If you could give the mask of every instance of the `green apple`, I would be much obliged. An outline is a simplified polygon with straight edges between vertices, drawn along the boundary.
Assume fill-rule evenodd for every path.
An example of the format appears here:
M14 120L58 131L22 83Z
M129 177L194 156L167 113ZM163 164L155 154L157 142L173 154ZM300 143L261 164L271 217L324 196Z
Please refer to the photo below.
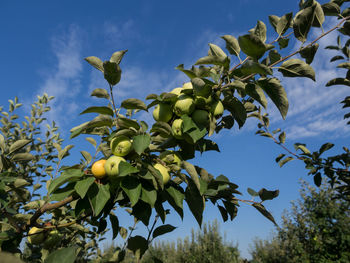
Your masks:
M212 102L212 96L205 97L203 96L195 96L194 102L196 107L200 109L209 109L212 107L210 106Z
M206 127L208 125L209 121L209 114L206 110L202 110L198 109L193 112L191 116L193 121L194 121L197 126L202 127Z
M181 159L180 155L176 152L172 151L165 151L161 153L159 157L160 157L161 160L168 164L176 164L178 166L182 165L181 164Z
M158 170L161 173L163 180L164 185L168 183L170 179L170 176L167 168L161 164L158 163L154 165L154 168Z
M38 227L33 227L29 230L28 235L28 242L34 245L38 245L42 243L43 242L45 237L44 234L43 229L37 228Z
M183 88L182 87L178 87L176 88L175 88L171 91L169 92L171 93L179 96L180 95Z
M176 119L173 121L172 128L173 136L178 139L182 139L183 120L181 119Z
M46 239L43 245L44 248L47 249L52 248L57 244L58 244L61 238L61 236L59 232L55 229L51 231L50 231L47 238Z
M123 135L121 136L119 136L112 139L110 143L110 147L112 152L115 156L124 156L128 154L132 149L132 145L131 140L127 137Z
M221 101L219 100L215 102L214 102L211 107L211 112L215 117L219 117L223 114L224 110L224 107Z
M159 103L155 108L153 112L153 118L157 121L167 122L171 120L172 116L173 115L172 110L170 105L165 103Z
M207 97L211 95L212 91L212 90L211 86L207 85L202 79L198 78L194 78L191 80L193 88L193 92L196 96L200 96Z
M107 175L110 177L118 176L119 172L119 166L120 162L126 162L126 160L122 157L117 156L113 155L108 159L107 160L104 167Z
M181 116L185 114L190 115L193 111L195 107L194 101L192 97L184 94L183 94L179 96L174 106L174 111L177 116Z

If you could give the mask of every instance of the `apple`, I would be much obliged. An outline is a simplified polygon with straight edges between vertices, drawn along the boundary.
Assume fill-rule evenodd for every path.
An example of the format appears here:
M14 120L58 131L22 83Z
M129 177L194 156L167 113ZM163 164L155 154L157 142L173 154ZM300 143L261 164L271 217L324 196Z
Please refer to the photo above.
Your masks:
M193 112L191 116L193 121L194 121L197 126L202 127L206 127L208 125L209 121L209 114L206 110L202 110L198 109Z
M211 113L216 117L218 117L222 115L224 111L224 107L221 101L219 99L218 101L214 102L211 107Z
M179 87L175 88L171 91L169 92L171 93L179 96L181 93L181 91L184 89L182 87Z
M100 179L101 179L106 176L106 172L104 166L106 162L106 160L100 160L93 163L91 170L95 178Z
M33 227L29 230L28 235L28 242L34 245L38 245L42 243L43 242L45 237L44 234L43 229L40 229L36 227ZM39 234L36 234L37 233Z
M212 89L210 86L205 83L202 79L198 78L194 78L191 80L193 88L193 92L196 96L200 96L207 97L211 95Z
M210 105L212 102L212 96L205 97L203 96L195 96L194 102L196 107L202 109L210 109L211 106Z
M119 173L119 165L121 161L126 162L126 160L122 157L116 156L114 155L107 159L107 160L105 163L104 167L107 175L110 177L113 177L118 175Z
M174 111L177 116L181 116L185 114L190 115L193 111L195 107L194 101L192 97L184 94L183 94L179 96L174 106Z
M161 160L168 164L176 164L178 166L182 165L181 164L181 158L177 152L171 151L165 151L161 153L159 157L160 157Z
M60 241L61 237L60 233L55 229L51 231L50 231L47 238L46 239L43 245L44 248L47 249L52 248Z
M161 174L163 179L163 183L164 185L168 183L170 179L170 176L168 171L166 167L161 164L158 163L154 165L154 168L158 170Z
M172 110L170 105L165 103L159 103L155 108L153 112L153 118L157 121L167 122L171 120L172 116L173 115Z
M124 156L128 154L132 149L132 145L131 140L127 137L123 135L121 136L119 136L112 139L110 143L110 147L112 152L115 156Z
M183 121L182 119L176 119L173 121L172 128L173 136L178 139L182 139L182 135Z

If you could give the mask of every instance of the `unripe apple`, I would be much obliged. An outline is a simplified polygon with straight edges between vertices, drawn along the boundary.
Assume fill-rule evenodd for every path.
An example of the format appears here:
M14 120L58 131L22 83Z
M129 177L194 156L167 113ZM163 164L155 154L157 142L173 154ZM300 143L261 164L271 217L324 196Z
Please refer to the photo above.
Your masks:
M165 151L161 153L159 157L160 157L161 160L168 164L176 164L178 166L182 165L181 164L181 158L177 152L171 151Z
M169 92L171 93L179 96L180 95L183 88L182 87L178 87L176 88L175 88L171 91Z
M183 135L182 131L183 125L183 120L181 119L176 119L173 121L172 128L173 136L178 139L182 139L182 135Z
M211 86L207 85L202 79L198 78L194 78L191 80L193 88L193 92L196 96L200 96L207 97L211 95L212 90Z
M164 185L168 183L170 179L170 176L168 171L166 167L161 164L158 163L154 165L154 168L158 170L161 174L163 179L163 183Z
M113 154L117 156L124 156L128 154L132 149L132 144L129 138L123 135L121 136L119 136L112 139L110 143L110 147Z
M195 96L195 98L194 102L196 107L200 109L209 109L211 108L210 104L211 106L212 100L212 96L205 97L203 96Z
M55 229L51 231L50 231L47 238L46 239L43 245L44 248L47 249L54 247L57 243L58 244L61 238L61 236L59 232Z
M172 117L173 113L170 105L165 103L159 103L155 108L153 112L153 117L156 121L169 122Z
M119 166L120 162L125 162L127 161L123 158L118 156L111 156L106 162L104 167L105 167L106 174L110 177L113 177L118 176L119 172Z
M29 234L28 238L28 242L34 245L38 245L42 243L43 242L45 237L44 234L43 229L40 229L36 227L33 227L29 230L28 234ZM37 233L39 234L36 234Z
M94 164L92 166L91 171L95 178L100 179L101 179L106 176L106 172L104 166L106 162L106 160L101 160L94 162Z
M174 106L174 111L177 116L181 116L185 114L190 115L193 111L195 107L194 102L194 100L190 96L183 94L179 96Z
M215 102L212 105L211 109L211 113L216 117L218 117L222 115L224 111L224 107L221 101L219 100Z
M209 121L209 113L205 110L195 110L192 114L191 116L193 121L194 121L197 126L202 127L206 127L208 125Z

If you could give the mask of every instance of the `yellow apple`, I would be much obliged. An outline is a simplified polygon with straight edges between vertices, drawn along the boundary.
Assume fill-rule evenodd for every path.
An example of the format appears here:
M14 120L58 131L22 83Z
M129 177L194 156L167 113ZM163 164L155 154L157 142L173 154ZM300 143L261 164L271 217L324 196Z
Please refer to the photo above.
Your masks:
M110 177L113 177L118 176L119 172L119 166L120 162L125 162L127 161L123 158L118 156L111 156L105 163L104 167L107 175Z
M165 103L159 103L155 108L153 112L153 118L157 121L167 122L171 120L172 116L173 115L172 110L170 105Z
M174 106L174 111L177 116L181 116L185 114L190 115L193 111L195 107L194 101L191 96L189 96L187 95L183 94L179 96Z
M100 179L101 179L106 176L106 172L104 166L106 162L106 160L100 160L93 163L91 170L95 178Z
M198 109L193 112L191 116L192 120L196 123L195 124L201 128L202 127L206 127L209 123L209 114L206 110L202 110Z
M179 96L180 95L183 88L182 87L178 87L176 88L175 88L171 91L169 92L171 93Z
M182 135L183 121L182 119L176 119L173 121L172 128L173 136L178 139L182 139Z
M34 245L38 245L42 243L43 242L45 237L44 234L43 229L37 228L38 227L33 227L29 230L28 235L28 242Z
M212 105L211 109L211 113L216 117L218 117L222 115L224 111L224 107L221 101L219 100L215 102Z

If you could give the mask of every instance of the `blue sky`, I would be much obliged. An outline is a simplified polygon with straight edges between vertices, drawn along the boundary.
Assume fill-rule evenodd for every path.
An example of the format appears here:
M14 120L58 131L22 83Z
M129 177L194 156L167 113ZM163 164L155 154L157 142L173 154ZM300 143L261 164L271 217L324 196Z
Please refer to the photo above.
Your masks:
M140 1L42 1L17 1L1 0L0 5L0 27L2 35L0 45L0 79L2 95L0 99L0 105L6 105L8 99L18 96L21 101L27 104L31 103L37 95L45 92L56 97L49 118L58 122L65 137L69 137L69 129L85 121L87 117L77 115L87 107L101 102L88 96L94 88L107 86L101 74L86 63L82 58L94 55L106 61L114 51L128 49L121 65L123 71L122 80L114 91L118 101L132 97L144 99L147 94L168 91L181 85L188 80L184 74L174 69L179 63L189 67L199 58L206 55L209 43L215 43L223 47L225 43L219 37L225 34L242 35L255 25L258 19L266 23L271 41L274 36L268 21L268 15L274 14L281 16L290 11L297 12L297 1L256 0L218 1L162 1L158 0ZM221 149L221 154L211 152L195 159L194 163L201 165L214 175L224 174L240 186L244 198L248 198L245 190L248 186L257 190L263 187L270 189L280 189L280 197L266 204L279 223L282 210L290 207L290 201L298 197L299 177L310 181L301 163L293 162L280 169L273 159L283 150L267 139L254 135L256 123L250 120L242 130L235 129L223 132L214 137ZM338 152L343 145L348 146L348 128L342 118L344 114L339 103L348 94L344 87L324 87L328 80L344 73L327 63L335 52L322 50L324 46L335 43L334 34L320 40L321 50L312 64L318 72L316 83L306 79L283 79L291 105L286 121L282 120L273 105L269 104L273 127L286 129L289 146L296 142L305 142L312 150L326 141L336 143ZM227 240L238 243L243 255L247 256L248 245L255 236L266 238L275 227L252 208L242 204L237 217L234 221L221 224L221 229L226 232ZM163 238L173 240L189 233L190 229L198 226L188 211L183 222L175 215L169 219L178 229ZM79 158L79 150L94 150L78 139L65 144L76 144L72 158ZM205 213L205 221L216 219L222 222L218 210L210 206ZM312 30L311 35L315 37L321 32ZM299 43L292 43L291 49L296 49ZM144 119L151 120L150 116L143 115ZM329 26L337 23L333 18Z

